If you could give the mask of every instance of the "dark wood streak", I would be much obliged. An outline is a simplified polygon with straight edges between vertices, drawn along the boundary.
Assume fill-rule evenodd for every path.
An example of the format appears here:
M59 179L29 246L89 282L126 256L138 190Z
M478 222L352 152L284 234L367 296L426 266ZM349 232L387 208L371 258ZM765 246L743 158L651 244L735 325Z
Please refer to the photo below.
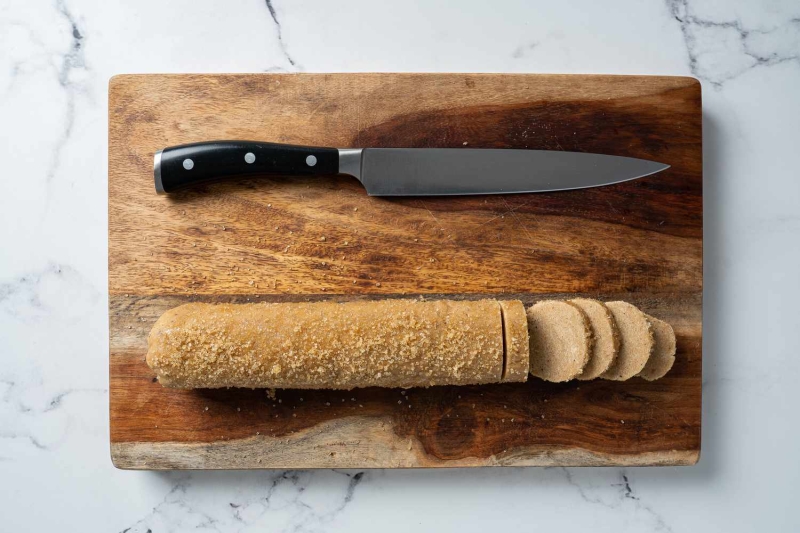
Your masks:
M387 147L506 148L571 151L616 155L654 160L672 165L671 169L648 178L608 187L542 195L509 196L506 201L519 214L575 213L582 217L617 223L622 218L626 225L685 237L699 237L697 224L679 224L672 221L693 220L702 201L702 181L690 178L699 171L700 116L692 110L700 104L697 87L689 86L675 91L665 97L696 99L682 114L668 115L648 101L647 97L591 102L538 102L506 106L472 106L467 108L443 109L400 116L360 131L350 142L365 147ZM456 199L440 198L425 199L428 207L435 211L468 211L479 208L485 197ZM392 200L407 205L413 205L414 199ZM674 121L686 124L675 133ZM660 219L658 227L652 228L653 219Z

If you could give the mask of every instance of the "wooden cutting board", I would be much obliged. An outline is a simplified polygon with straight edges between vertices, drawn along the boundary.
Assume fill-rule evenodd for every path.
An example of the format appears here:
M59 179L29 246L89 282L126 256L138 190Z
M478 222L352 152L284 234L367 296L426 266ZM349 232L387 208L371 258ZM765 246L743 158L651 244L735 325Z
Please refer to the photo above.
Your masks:
M681 77L436 74L261 74L253 75L125 75L111 79L109 98L110 439L114 465L132 469L480 466L487 465L675 465L695 463L699 457L701 406L702 204L701 91L697 80ZM673 325L678 339L677 362L668 376L658 381L546 383L532 377L528 383L410 390L299 391L229 390L184 391L163 389L144 362L147 334L161 312L188 301L216 302L338 300L399 297L520 298L525 302L575 296L628 300ZM370 198L353 178L264 178L208 185L172 196L156 196L152 176L153 152L165 146L212 139L245 139L340 147L477 147L570 150L647 158L671 164L671 169L654 176L614 186L565 193L449 198Z

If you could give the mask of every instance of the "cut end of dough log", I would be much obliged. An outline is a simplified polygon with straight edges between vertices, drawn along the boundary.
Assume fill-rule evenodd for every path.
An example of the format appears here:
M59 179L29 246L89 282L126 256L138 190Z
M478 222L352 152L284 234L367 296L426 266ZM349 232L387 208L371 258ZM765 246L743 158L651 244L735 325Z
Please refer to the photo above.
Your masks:
M529 308L527 312L530 341L530 374L550 382L563 382L574 378L580 374L588 362L592 346L592 338L588 320L584 312L578 307L563 301L541 301Z
M653 353L655 345L655 341L651 322L644 313L634 306L626 302L620 301L606 303L607 308L611 311L620 333L621 341L620 349L616 359L606 372L600 374L601 378L620 381L629 379L642 371Z
M525 308L521 301L517 300L500 301L504 330L505 362L501 382L526 382L529 371L530 355L529 335L527 319Z
M637 376L649 381L657 380L667 374L672 367L675 361L676 345L676 337L673 328L668 323L648 315L647 316L652 324L655 341L655 347L653 353L643 369Z
M589 361L577 379L582 380L590 380L596 378L606 371L612 365L616 358L620 347L620 335L615 321L609 309L601 302L591 299L580 298L567 301L580 308L587 316L594 340L594 344Z

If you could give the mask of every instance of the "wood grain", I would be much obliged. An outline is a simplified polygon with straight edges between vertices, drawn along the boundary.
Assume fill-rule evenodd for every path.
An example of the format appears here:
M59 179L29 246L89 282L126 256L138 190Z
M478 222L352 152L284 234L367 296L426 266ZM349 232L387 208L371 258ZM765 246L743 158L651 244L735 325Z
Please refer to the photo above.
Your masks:
M691 464L700 450L702 271L702 168L700 87L694 79L668 77L412 74L314 75L142 75L113 77L109 97L109 242L111 439L113 463L122 468L261 468L612 464ZM669 376L652 384L644 381L550 384L534 379L525 384L415 389L403 396L396 390L366 389L345 393L330 391L278 391L280 403L270 401L263 390L179 391L163 389L143 362L147 333L162 311L186 301L285 301L397 297L405 295L457 298L508 297L531 303L539 298L584 296L628 300L676 327L679 358ZM170 197L155 196L152 177L152 153L165 146L208 139L248 139L328 146L506 147L559 149L644 157L673 165L656 176L608 187L565 193L489 197L372 199L350 178L264 178L208 185Z

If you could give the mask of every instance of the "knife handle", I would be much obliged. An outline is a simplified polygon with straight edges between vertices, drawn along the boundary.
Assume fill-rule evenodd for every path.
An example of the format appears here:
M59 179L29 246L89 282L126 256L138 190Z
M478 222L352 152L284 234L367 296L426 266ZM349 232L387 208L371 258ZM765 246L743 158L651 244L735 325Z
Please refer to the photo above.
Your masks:
M159 194L168 193L192 185L220 179L262 175L304 176L309 175L336 175L339 170L339 151L333 148L299 146L249 141L212 141L188 144L166 148L155 153L154 162L154 177L156 190Z

